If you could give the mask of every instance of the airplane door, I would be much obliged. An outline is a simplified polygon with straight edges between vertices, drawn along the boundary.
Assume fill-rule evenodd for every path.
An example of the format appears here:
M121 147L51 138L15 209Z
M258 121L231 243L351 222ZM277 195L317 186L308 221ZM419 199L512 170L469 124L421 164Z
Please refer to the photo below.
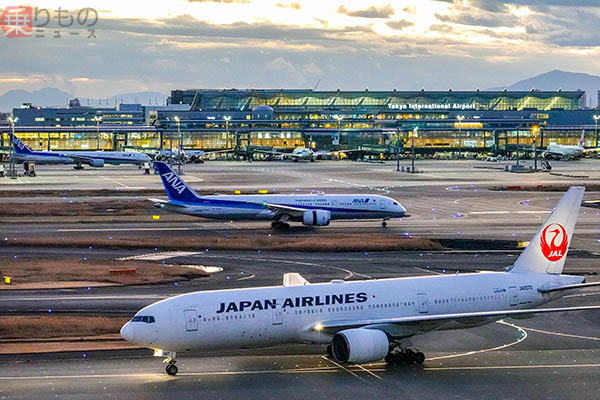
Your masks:
M418 303L419 313L428 313L428 299L427 294L423 293L419 293L418 296Z
M386 201L385 199L381 199L380 202L380 209L385 209L386 207Z
M184 310L185 323L186 331L196 331L198 330L198 326L197 313L195 309Z
M282 325L283 323L283 310L282 306L283 306L284 299L276 299L276 306L277 307L272 310L272 324L275 325Z
M338 205L338 201L336 200L332 200L332 207L337 207Z
M519 300L518 299L518 291L516 286L511 286L510 288L509 286L510 305L513 306L519 305L518 304Z

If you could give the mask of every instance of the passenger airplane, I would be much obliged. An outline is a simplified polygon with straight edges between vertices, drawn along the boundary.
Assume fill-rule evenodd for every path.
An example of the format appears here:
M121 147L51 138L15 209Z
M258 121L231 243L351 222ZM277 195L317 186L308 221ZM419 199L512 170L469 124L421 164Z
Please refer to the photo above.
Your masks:
M325 151L314 151L309 148L299 147L294 149L291 153L287 153L276 151L254 150L254 152L271 155L278 157L282 160L290 160L296 162L301 160L313 162L317 159L321 159L328 153Z
M406 209L396 201L388 197L377 195L339 194L326 195L322 194L300 195L222 195L200 196L193 190L164 162L155 162L154 166L160 175L169 200L148 199L155 202L155 206L179 213L214 219L237 220L272 220L272 228L289 228L288 221L301 222L305 225L316 225L321 226L328 225L331 220L344 219L383 219L382 225L386 227L388 219L406 217Z
M135 164L140 166L145 162L152 162L151 158L147 155L139 152L101 151L33 151L14 135L13 142L14 153L16 161L30 161L42 164L75 164L74 169L83 169L83 163L93 167L102 167L106 164L118 165L121 164Z
M585 153L589 152L593 152L600 151L600 148L596 148L584 149L584 140L585 130L582 130L581 136L577 146L552 143L549 144L546 150L542 152L542 157L549 159L567 159L572 160L581 158Z
M522 318L544 313L585 310L600 310L600 306L588 306L553 308L534 308L559 298L567 291L600 284L600 282L583 284L585 277L561 274L585 189L572 186L562 198L526 248L507 272L488 272L358 281L334 280L328 283L310 284L297 273L285 274L282 286L193 292L162 300L140 310L121 330L122 337L134 344L155 349L155 355L167 357L167 374L177 374L176 352L261 347L289 343L328 344L327 352L338 363L366 363L385 359L389 363L423 363L425 354L405 348L407 338L436 330L452 330L484 325L510 316Z

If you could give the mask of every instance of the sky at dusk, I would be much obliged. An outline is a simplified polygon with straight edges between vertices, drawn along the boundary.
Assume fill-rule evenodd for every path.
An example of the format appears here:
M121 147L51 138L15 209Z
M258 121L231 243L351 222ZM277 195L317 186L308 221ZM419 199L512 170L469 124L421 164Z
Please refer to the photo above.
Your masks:
M136 91L158 91L166 94L177 88L306 88L354 90L414 90L481 89L506 85L553 69L600 74L600 0L514 0L510 1L478 0L318 1L262 0L80 1L63 0L31 2L0 1L0 9L21 4L50 10L50 22L38 33L44 37L8 38L0 32L0 94L11 89L33 89L56 87L81 97L96 97ZM90 30L78 22L78 11L87 6L98 11L98 21L92 28L94 37L89 39ZM55 11L59 6L74 17L72 26L59 27ZM53 37L60 31L61 38Z

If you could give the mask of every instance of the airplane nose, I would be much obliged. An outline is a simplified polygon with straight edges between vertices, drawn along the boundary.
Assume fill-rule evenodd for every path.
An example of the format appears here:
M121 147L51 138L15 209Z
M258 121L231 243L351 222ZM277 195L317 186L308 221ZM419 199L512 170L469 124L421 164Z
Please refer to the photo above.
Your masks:
M120 334L124 339L128 341L133 342L133 341L135 337L135 330L134 326L132 326L131 322L127 322L120 330Z

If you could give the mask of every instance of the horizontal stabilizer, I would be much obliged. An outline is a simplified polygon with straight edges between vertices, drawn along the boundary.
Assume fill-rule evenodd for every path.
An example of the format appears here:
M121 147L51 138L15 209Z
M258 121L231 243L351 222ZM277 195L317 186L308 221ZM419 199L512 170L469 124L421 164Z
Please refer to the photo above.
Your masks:
M585 283L568 285L560 286L556 287L546 288L543 287L538 289L539 292L544 293L548 293L561 291L566 290L581 289L589 287L598 286L600 286L600 282L594 282L590 283Z

